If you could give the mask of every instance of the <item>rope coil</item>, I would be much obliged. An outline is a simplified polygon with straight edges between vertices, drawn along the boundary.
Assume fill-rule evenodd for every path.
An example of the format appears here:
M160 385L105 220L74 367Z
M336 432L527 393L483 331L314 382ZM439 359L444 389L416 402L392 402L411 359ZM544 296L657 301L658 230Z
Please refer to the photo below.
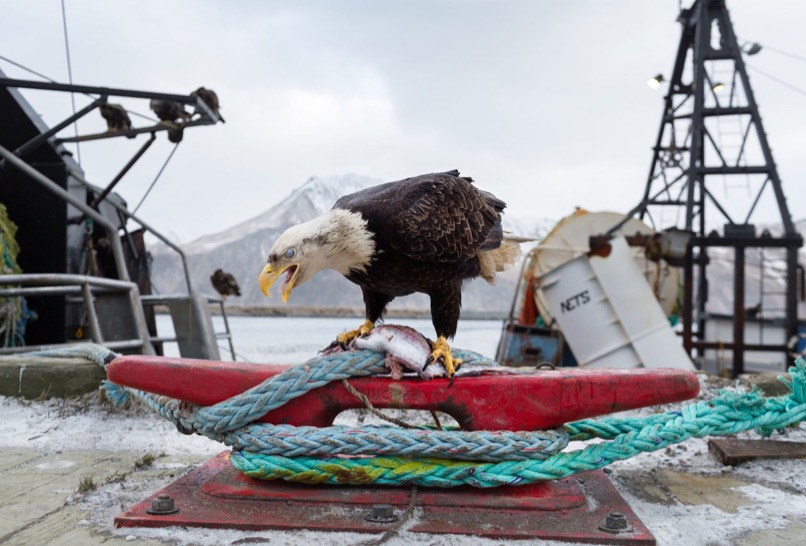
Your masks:
M268 411L330 381L385 372L384 353L361 351L314 358L222 403L203 407L105 382L106 394L118 404L133 395L184 431L201 434L234 447L230 460L234 467L250 477L308 483L397 485L420 485L428 487L452 487L466 485L485 488L563 478L581 471L594 470L645 452L658 450L693 437L734 434L755 429L763 436L806 419L806 361L799 357L790 371L789 395L765 399L757 390L745 393L722 390L717 398L686 405L681 410L641 417L588 419L566 424L561 429L529 432L489 431L466 432L411 429L373 425L357 427L298 427L253 422ZM74 349L35 353L42 356L77 356L89 358L104 366L117 355L102 347L85 344ZM589 440L595 438L606 440L569 453L562 451L570 440ZM477 353L461 351L464 360L489 362Z

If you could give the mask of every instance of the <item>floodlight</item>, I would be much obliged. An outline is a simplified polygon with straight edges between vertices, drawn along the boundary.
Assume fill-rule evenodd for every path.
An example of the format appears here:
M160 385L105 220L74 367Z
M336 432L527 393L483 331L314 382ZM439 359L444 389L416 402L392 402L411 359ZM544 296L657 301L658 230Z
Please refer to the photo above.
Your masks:
M655 89L659 89L662 83L665 79L662 74L658 74L648 80L647 79L647 84L650 88Z

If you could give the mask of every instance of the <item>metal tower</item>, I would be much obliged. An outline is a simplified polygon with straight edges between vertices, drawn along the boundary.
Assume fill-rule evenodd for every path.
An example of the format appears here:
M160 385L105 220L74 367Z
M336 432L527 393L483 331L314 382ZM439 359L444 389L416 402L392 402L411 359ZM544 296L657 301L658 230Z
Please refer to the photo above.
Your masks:
M682 10L678 19L682 26L682 33L668 89L646 188L641 202L628 216L637 215L659 228L684 228L692 233L685 262L683 305L684 345L688 352L719 348L733 351L733 376L744 372L744 351L787 351L787 344L745 343L745 252L747 248L774 249L785 262L784 321L788 340L797 334L797 254L804 241L793 224L747 72L743 56L758 53L758 44L739 45L724 0L696 0L690 8ZM709 262L708 249L713 247L734 248L734 305L733 340L729 343L706 342L705 337L705 306L708 296L706 269ZM784 232L774 235L766 231L758 235L751 219L760 209L773 210L776 206Z

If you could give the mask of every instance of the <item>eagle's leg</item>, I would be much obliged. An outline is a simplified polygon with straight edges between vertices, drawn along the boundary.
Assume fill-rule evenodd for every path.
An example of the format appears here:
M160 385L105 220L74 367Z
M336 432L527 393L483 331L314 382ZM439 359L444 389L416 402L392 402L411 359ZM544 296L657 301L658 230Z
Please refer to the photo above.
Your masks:
M357 337L368 335L372 330L377 322L381 317L387 305L393 298L377 292L372 291L366 288L362 288L363 297L365 304L366 321L357 329L346 332L338 336L336 342L344 348Z
M426 362L425 366L427 366L434 362L441 360L449 378L453 381L456 372L459 368L461 364L461 360L453 357L447 339L443 336L439 336L432 347L432 352Z
M337 341L340 346L345 347L357 337L368 335L371 332L375 325L373 321L366 319L359 328L342 333L337 336Z
M461 360L454 358L447 340L449 338L453 338L456 332L461 306L461 292L462 280L451 283L441 285L439 292L430 293L432 321L438 338L432 345L432 351L425 364L427 366L434 362L441 361L452 383L456 372L461 364Z

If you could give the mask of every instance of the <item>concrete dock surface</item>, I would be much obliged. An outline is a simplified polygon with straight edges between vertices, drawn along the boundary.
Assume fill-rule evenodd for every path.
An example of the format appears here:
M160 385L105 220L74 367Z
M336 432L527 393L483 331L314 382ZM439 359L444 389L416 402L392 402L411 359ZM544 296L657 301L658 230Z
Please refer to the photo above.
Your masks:
M159 544L324 544L345 545L377 543L378 535L304 531L244 531L170 527L162 529L114 528L114 517L224 450L224 446L202 437L181 435L174 426L145 408L115 409L96 392L78 396L32 400L8 396L0 397L0 544L26 545ZM706 439L692 439L664 449L610 465L607 470L613 483L660 545L787 545L803 543L806 530L806 461L798 459L762 460L726 467L709 452ZM386 538L384 544L427 545L498 545L511 542L459 535L430 535L406 531L406 525L396 535ZM799 425L773 437L780 441L806 441L806 427ZM733 382L702 376L703 397ZM535 540L510 541L520 545L561 543ZM760 438L755 432L739 435L744 438ZM637 413L651 413L659 408L645 408Z

